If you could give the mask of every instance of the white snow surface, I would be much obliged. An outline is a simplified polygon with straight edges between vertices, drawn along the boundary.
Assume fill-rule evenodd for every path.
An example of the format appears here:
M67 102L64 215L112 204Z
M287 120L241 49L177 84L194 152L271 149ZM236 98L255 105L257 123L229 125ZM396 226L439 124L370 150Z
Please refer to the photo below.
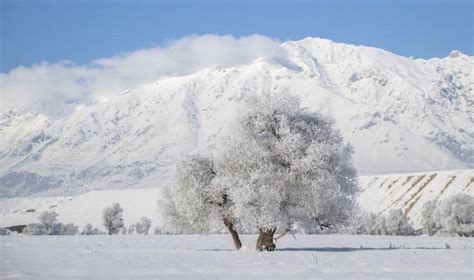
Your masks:
M7 279L472 279L474 275L473 261L474 255L474 238L401 237L391 236L296 235L296 239L288 235L280 239L275 252L258 252L253 249L257 238L255 235L242 235L243 250L237 251L233 249L230 235L161 235L73 236L33 236L13 235L0 237L0 279Z
M345 44L317 38L307 38L303 40L282 43L286 55L278 58L263 57L246 64L227 68L219 67L208 68L186 76L162 76L152 83L139 86L113 98L92 104L79 104L76 112L57 119L27 109L7 112L0 116L0 197L28 196L33 194L48 195L70 195L96 189L161 187L172 179L176 162L184 155L191 153L214 153L221 139L227 135L245 97L253 93L291 94L300 97L303 105L334 118L346 141L351 143L355 148L354 163L361 174L371 175L375 174L474 168L474 82L473 73L474 57L460 53L444 58L435 58L427 60L406 58L380 49Z
M163 224L158 209L158 201L161 196L161 188L144 188L142 189L103 190L87 192L79 195L51 197L32 197L10 198L0 200L0 227L19 225L38 222L38 215L43 211L55 211L59 214L58 221L65 223L73 223L79 226L80 231L88 223L103 230L102 217L102 210L116 201L124 208L123 218L126 226L140 222L141 217L149 217L152 221L152 229ZM439 171L420 173L411 173L370 176L363 176L359 178L361 191L358 196L358 201L362 208L368 211L376 213L385 213L392 209L403 209L411 219L416 229L421 227L421 209L425 202L433 199L442 200L452 195L462 193L474 196L474 170Z

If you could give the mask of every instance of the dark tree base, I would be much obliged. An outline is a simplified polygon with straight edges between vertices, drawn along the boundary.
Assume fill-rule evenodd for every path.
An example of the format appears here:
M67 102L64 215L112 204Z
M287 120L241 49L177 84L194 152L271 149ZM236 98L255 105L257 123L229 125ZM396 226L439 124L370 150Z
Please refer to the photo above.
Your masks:
M259 229L259 236L257 240L256 249L258 251L262 251L266 250L267 251L274 251L276 247L273 237L276 230L276 228L274 229Z

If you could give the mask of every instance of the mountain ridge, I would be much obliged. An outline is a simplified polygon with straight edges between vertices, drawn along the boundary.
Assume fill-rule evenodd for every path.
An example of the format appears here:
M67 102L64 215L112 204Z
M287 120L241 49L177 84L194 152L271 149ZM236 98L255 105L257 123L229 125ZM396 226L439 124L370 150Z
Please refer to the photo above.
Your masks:
M184 76L162 76L152 83L140 85L119 95L90 104L81 104L73 114L56 119L26 109L21 113L7 112L0 116L0 197L13 196L63 194L82 192L93 189L155 187L167 183L172 177L176 161L185 154L198 152L211 154L217 150L219 140L228 133L232 122L238 115L244 99L250 94L291 94L299 97L304 106L334 118L346 141L355 147L354 163L361 174L372 174L474 168L474 135L473 126L474 84L472 74L473 57L455 52L447 57L426 60L407 58L376 48L335 43L325 39L306 38L302 40L281 43L286 54L276 57L263 57L246 64L232 67L209 67Z

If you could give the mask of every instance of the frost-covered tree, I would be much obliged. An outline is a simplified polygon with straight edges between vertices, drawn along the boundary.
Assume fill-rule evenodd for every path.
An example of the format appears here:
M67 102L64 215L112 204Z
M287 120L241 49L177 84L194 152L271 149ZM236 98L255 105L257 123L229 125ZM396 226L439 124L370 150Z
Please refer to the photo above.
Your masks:
M386 217L386 231L388 235L414 235L415 231L412 225L408 216L400 209L393 209L389 211Z
M140 222L135 225L135 227L137 234L143 234L148 235L150 227L151 227L151 221L150 219L146 217L142 217Z
M112 206L106 207L103 211L103 223L109 235L116 234L118 234L124 225L123 218L122 219L123 210L120 205L119 203L113 203Z
M454 195L442 201L436 209L434 215L435 224L440 228L441 233L450 235L467 236L474 236L474 197L464 194L457 194L459 195Z
M183 233L204 233L208 232L219 224L223 223L231 233L236 249L240 249L242 245L237 232L234 227L234 222L230 210L231 201L228 194L228 191L224 185L219 184L215 181L216 173L214 169L214 164L212 160L199 155L194 155L186 158L178 164L174 183L169 186L164 190L163 197L163 201L159 204L161 208L165 226L163 230L166 232Z
M316 228L335 226L345 221L349 216L354 205L354 199L357 189L356 172L351 163L352 148L344 143L339 131L334 128L334 122L317 113L308 111L302 108L297 99L283 95L265 95L260 98L254 97L247 100L248 109L239 120L234 132L226 143L216 168L217 176L215 183L228 191L228 197L232 200L231 211L233 217L245 229L259 228L259 237L257 243L257 250L274 250L273 235L278 227L286 232L293 229L312 233Z
M323 227L334 227L343 222L349 217L354 204L354 197L357 190L356 172L351 163L352 149L344 144L341 135L334 127L332 121L317 113L310 112L300 107L298 100L288 96L264 96L260 98L254 97L247 100L247 110L237 122L235 127L215 161L199 156L189 157L178 165L175 182L164 193L163 210L165 226L172 228L174 232L208 232L217 221L222 221L232 234L236 248L240 248L241 244L234 225L249 233L258 228L257 250L274 250L273 236L279 227L283 232L294 230L313 232Z
M436 224L434 217L434 213L436 209L437 205L436 200L430 200L425 203L422 208L421 214L422 218L422 229L423 233L427 234L430 236L434 235L440 228L439 229L439 225Z
M93 225L89 223L87 224L86 224L81 233L81 235L97 235L104 234L98 228L91 226Z
M51 234L52 232L52 228L54 223L56 223L57 219L57 218L59 214L54 211L43 211L39 216L40 223L43 225L46 231L46 234Z

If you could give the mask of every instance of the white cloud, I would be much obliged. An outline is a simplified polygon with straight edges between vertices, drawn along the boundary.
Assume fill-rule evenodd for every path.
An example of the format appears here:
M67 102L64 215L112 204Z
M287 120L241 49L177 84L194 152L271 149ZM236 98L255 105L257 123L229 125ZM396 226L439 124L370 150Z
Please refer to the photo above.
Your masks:
M180 75L190 73L206 67L215 66L227 67L247 63L259 57L272 57L284 55L279 42L267 37L259 35L254 35L237 38L231 36L204 35L186 37L172 42L166 46L139 50L93 61L88 65L76 65L66 61L58 63L43 63L27 67L18 67L5 74L0 74L1 100L0 112L4 112L12 108L34 108L50 115L64 114L74 109L78 104L101 97L115 95L144 83L153 82L163 75L176 74Z

